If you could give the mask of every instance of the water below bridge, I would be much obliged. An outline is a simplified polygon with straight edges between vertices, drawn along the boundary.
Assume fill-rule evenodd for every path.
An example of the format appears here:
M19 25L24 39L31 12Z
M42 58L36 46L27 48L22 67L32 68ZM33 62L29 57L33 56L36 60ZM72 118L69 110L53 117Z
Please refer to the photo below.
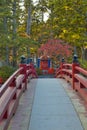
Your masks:
M69 95L68 94L68 88L72 96L72 94L71 89L67 87L71 87L68 84L60 79L56 79L52 77L54 76L41 76L37 79L33 79L29 82L27 91L24 93L20 100L19 106L16 113L11 122L9 126L8 130L87 130L87 126L85 122L80 119L80 117L76 110L76 108L72 102L72 101ZM83 106L80 104L79 100L80 100L78 96L75 95L75 93L74 93L75 97L74 98L76 104L81 107L81 111Z

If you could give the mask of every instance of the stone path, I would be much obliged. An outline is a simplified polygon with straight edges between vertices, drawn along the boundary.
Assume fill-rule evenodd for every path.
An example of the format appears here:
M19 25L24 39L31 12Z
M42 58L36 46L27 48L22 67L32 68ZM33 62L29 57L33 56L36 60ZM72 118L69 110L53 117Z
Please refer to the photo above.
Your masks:
M44 79L39 79L37 84L36 89L35 95L34 102L31 115L30 123L29 128L28 130L83 130L81 123L75 110L72 104L63 87L62 88L60 81L59 83L57 79L51 79L48 78Z
M87 119L86 115L87 112L83 103L82 104L83 100L81 99L80 99L76 92L73 91L70 85L63 80L59 79L51 78L47 78L49 77L43 78L42 77L38 79L33 79L29 82L27 91L23 94L19 103L19 105L15 115L10 123L8 130L87 130ZM82 126L83 124L83 128Z

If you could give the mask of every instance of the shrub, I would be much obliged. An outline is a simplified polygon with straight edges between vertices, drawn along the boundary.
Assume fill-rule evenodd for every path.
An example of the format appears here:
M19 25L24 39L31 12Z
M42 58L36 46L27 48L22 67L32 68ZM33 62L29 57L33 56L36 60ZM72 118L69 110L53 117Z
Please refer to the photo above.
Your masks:
M87 70L87 61L85 60L82 61L82 59L79 59L80 66L84 69Z
M11 76L16 69L10 66L4 66L0 67L0 78L2 78L3 83Z
M36 71L38 75L42 75L42 70L40 68L36 68Z

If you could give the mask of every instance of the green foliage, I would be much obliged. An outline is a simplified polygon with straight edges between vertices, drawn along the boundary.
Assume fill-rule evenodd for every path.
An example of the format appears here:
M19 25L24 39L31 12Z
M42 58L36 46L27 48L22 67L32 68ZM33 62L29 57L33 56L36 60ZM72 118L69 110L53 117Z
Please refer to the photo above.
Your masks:
M86 70L87 70L87 61L85 60L79 59L80 66Z
M10 66L3 66L1 67L0 68L0 76L3 80L4 83L13 73L13 71L14 73L16 69Z
M72 64L73 58L71 55L70 57L68 57L66 62Z
M51 11L50 16L49 22L52 26L50 27L53 29L53 33L54 37L56 34L58 38L59 37L64 40L73 45L78 46L83 46L81 45L85 43L83 42L87 40L87 36L85 39L85 35L87 30L86 31L87 12L86 14L87 10L86 6L87 2L85 1L81 1L75 0L77 1L72 0L68 1L56 1L58 0L49 2L49 6ZM54 26L57 25L58 25L57 30L57 31L56 33ZM53 9L52 7L53 4ZM82 40L83 39L85 40Z
M36 68L36 71L38 75L42 75L42 70L40 68Z

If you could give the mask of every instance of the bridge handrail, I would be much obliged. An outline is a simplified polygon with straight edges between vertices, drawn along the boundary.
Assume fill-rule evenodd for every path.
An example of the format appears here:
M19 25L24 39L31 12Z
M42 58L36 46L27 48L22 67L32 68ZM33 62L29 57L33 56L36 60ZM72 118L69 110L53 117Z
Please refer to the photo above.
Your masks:
M9 77L5 83L1 86L0 91L0 98L6 90L12 82L14 79L15 77L16 79L16 77L23 69L23 67L20 68Z
M64 63L62 62L60 67L58 70L57 68L56 75L55 77L62 78L71 83L72 88L78 92L79 92L79 93L86 102L87 102L87 70L84 69L79 66L78 62L74 62L71 64Z
M20 97L25 90L27 89L27 85L28 81L32 78L37 78L37 74L35 69L33 65L34 64L28 64L30 65L24 64L20 64L20 68L12 74L2 86L1 85L0 92L0 130L2 129L3 130L7 130L9 123L13 115L15 114L17 106L18 106L19 101Z
M75 69L79 72L86 76L87 76L87 70L85 70L82 68L78 66L76 66Z
M68 69L71 70L72 70L72 64L65 63L61 63L59 68L57 68L55 74L55 76L56 78L59 73L61 77L62 76L64 70L65 72L67 68L67 72L67 73L71 73L72 72L68 71Z
M68 67L72 68L72 64L64 63L63 65L64 67Z

